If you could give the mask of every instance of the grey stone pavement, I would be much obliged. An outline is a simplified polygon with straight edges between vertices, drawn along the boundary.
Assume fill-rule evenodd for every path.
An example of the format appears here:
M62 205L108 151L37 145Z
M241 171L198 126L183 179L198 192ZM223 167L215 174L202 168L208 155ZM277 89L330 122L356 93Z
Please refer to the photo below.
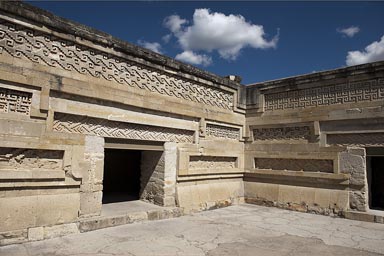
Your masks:
M22 244L0 247L0 255L8 255L12 256L21 255L76 255L80 256L91 255L107 256L112 255L229 255L260 255L264 256L281 255L377 255L384 254L384 225L349 220L296 212L279 209L243 204L172 219L132 224L47 240Z

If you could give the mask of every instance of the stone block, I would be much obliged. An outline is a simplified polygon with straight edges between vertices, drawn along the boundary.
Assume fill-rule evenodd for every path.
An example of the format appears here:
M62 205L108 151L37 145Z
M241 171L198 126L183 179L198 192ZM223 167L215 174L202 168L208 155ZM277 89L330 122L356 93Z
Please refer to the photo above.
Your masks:
M186 185L182 186L178 186L177 189L177 196L178 206L181 207L187 207L193 205L194 199L197 200L195 199L197 198L193 198L193 195L198 195L196 192L192 193L191 188L190 186ZM199 198L197 199L198 200L199 200Z
M103 180L104 174L104 160L102 159L98 160L95 160L94 165L94 182L96 183L100 182L100 184Z
M212 183L214 184L209 184L210 193L211 197L210 200L215 201L224 200L229 198L230 197L229 192L229 190L227 190L227 184L223 183Z
M131 223L140 222L147 220L148 220L148 214L145 212L138 212L136 213L131 213L126 216L127 218L127 223Z
M176 206L176 202L175 197L172 196L168 197L167 196L163 198L163 206L166 207L174 207Z
M84 192L80 193L80 216L95 216L100 215L101 211L102 203L102 194L101 190L96 192Z
M257 198L272 202L274 202L278 201L279 197L279 185L275 184L260 183L254 182L244 182L244 189L245 197L248 198Z
M104 139L103 137L93 136L86 136L85 139L85 153L97 153L104 154Z
M70 194L44 195L37 196L36 226L42 226L59 224L71 222L77 220L80 206L80 202L79 193L74 193Z
M0 232L15 230L32 227L36 227L37 211L37 196L24 196L22 197L16 197L0 198Z
M152 210L147 212L148 220L158 220L160 217L160 212L157 210Z
M44 227L44 239L48 239L56 237L63 236L71 234L75 234L80 233L80 232L76 224L77 223L68 223L70 224L53 225L55 226Z
M34 228L28 228L28 240L30 241L34 241L43 240L44 238L44 228L42 227L36 227Z
M314 188L301 187L300 190L300 204L313 205L315 202L315 193L316 189Z
M28 240L28 233L27 229L24 229L20 230L16 230L4 232L0 232L0 246L4 246L5 245L18 243L27 242Z
M327 189L320 189L316 188L315 193L315 203L319 206L323 208L329 208L330 206L330 197L331 191Z
M337 191L339 190L332 190L330 194L330 203L332 208L337 208L344 211L348 209L349 201L349 194L347 190L343 190Z
M360 211L366 211L367 207L367 203L366 194L364 191L350 191L349 194L349 205L350 209Z
M350 180L350 185L363 186L366 184L366 167L365 150L357 148L355 149L349 149L345 152L341 152L339 155L339 168L341 173L347 173L351 175Z
M287 203L293 203L300 204L301 202L301 191L300 187L289 186L285 185L279 185L279 193L278 202Z

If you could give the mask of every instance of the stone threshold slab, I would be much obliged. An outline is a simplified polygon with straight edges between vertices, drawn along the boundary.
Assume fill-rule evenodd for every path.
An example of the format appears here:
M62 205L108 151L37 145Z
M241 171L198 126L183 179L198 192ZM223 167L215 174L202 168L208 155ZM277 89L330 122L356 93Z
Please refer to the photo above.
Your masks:
M102 210L101 216L94 217L81 220L77 221L79 230L81 233L99 229L140 222L146 221L167 219L179 217L184 215L184 209L177 207L162 207L148 204L148 202L146 207L143 202L136 202L143 205L136 205L131 209L124 207L125 202L120 205L118 203L108 209ZM130 202L127 202L126 205L130 205ZM123 208L126 209L125 213ZM133 201L132 204L136 204ZM136 211L133 209L138 209Z
M345 218L353 220L362 221L366 222L379 223L384 224L384 211L370 210L369 210L366 212L347 211L344 213L345 217Z

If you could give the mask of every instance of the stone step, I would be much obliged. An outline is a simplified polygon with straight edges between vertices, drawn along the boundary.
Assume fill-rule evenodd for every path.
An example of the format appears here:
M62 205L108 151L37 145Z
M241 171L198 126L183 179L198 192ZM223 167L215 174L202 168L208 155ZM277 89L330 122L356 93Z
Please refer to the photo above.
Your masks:
M384 224L384 212L382 211L376 211L372 210L370 211L364 212L348 211L344 213L345 218L349 219L354 220L369 222L379 223Z
M134 223L146 221L166 219L178 217L184 215L183 208L178 208L177 207L173 208L159 209L154 210L134 212L130 212L125 214L121 214L113 216L100 216L92 218L88 218L83 220L78 221L78 227L80 232L86 232L99 229Z

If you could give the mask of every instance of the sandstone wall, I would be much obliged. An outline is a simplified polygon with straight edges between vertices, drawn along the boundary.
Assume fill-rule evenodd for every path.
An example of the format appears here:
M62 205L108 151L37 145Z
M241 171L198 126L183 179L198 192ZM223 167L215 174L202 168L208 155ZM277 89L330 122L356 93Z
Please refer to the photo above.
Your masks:
M348 210L368 211L365 147L383 147L384 95L384 62L369 64L251 85L247 87L247 104L246 122L249 132L249 138L245 145L245 192L246 202L273 205L296 210L339 215Z
M107 34L61 18L23 3L2 1L0 5L0 197L0 242L7 243L46 236L42 233L51 226L72 223L82 218L87 218L100 215L102 205L104 149L106 139L122 139L126 145L155 142L163 145L160 153L142 151L143 175L141 195L143 199L165 206L179 206L194 210L204 208L199 206L234 202L243 196L242 189L244 104L239 84L147 50L116 39ZM190 190L204 194L207 188L202 183L214 184L214 191L224 192L208 198L202 197L190 202ZM229 190L223 179L233 180L235 193Z

